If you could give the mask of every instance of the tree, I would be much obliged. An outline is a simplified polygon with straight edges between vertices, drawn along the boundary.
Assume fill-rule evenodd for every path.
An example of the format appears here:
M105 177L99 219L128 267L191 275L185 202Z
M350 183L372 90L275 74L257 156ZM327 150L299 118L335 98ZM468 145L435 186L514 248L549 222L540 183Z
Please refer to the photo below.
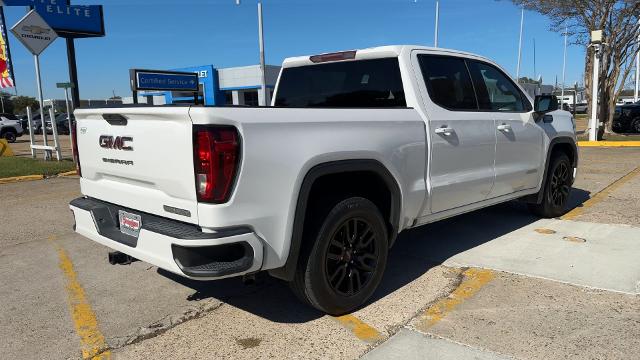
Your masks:
M603 30L604 39L605 43L601 51L601 64L598 75L600 84L598 96L599 102L598 118L609 128L613 117L616 99L624 87L633 66L633 60L640 47L638 39L640 15L640 1L636 0L510 0L515 4L544 15L551 19L551 31L562 32L566 25L573 44L587 47L585 58L585 68L584 77L586 97L590 100L592 92L593 62L592 64L594 48L589 46L591 30ZM604 129L600 128L597 137L601 140Z
M39 109L39 102L35 98L26 96L16 96L11 99L13 106L14 113L25 113L29 105L34 112Z

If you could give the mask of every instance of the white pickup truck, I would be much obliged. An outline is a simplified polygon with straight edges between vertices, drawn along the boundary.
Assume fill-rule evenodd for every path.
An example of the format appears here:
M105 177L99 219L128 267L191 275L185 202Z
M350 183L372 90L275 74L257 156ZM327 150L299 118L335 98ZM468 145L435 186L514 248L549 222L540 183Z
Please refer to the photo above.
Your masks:
M288 282L300 299L329 314L350 312L367 301L381 281L390 248L401 231L510 200L523 199L539 216L552 217L562 215L575 177L578 159L574 121L570 114L559 110L554 96L538 96L534 103L500 66L483 57L457 51L411 46L391 46L285 59L271 107L210 107L202 106L128 107L76 110L76 134L82 196L69 204L74 215L76 232L106 246L169 271L193 279L206 280L265 272Z

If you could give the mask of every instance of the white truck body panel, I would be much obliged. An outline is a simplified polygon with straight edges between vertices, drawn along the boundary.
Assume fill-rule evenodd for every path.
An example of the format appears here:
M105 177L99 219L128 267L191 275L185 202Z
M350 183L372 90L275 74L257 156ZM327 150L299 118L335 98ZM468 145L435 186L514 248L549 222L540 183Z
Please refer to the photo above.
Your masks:
M81 189L85 196L153 215L196 225L205 233L215 233L221 229L238 226L248 227L252 233L239 235L250 244L256 258L248 272L281 268L289 257L297 202L305 175L316 165L339 160L375 160L384 166L396 181L401 193L398 231L411 227L538 192L542 186L549 145L553 139L561 136L575 140L575 131L571 116L563 111L552 112L553 123L536 121L531 113L462 112L443 109L430 99L416 58L418 54L450 55L487 62L497 67L493 62L478 56L450 50L408 46L389 46L357 51L355 61L380 58L398 57L407 108L323 108L161 107L143 107L76 110L78 142L82 170ZM236 128L240 136L240 161L232 194L227 202L220 204L198 202L194 177L193 129L194 125L230 125ZM219 239L196 242L173 239L142 230L137 248L128 247L97 233L87 212L73 206L79 233L103 244L184 276L171 257L171 244L195 246L215 245L237 240ZM133 151L121 151L100 147L98 140L103 135L132 137ZM307 56L284 60L283 69L314 65ZM111 125L103 118L103 114L120 114L128 119L127 125ZM105 158L132 161L130 165L106 162ZM451 127L456 137L442 134L441 127ZM167 207L188 211L190 216L170 211ZM509 133L498 129L501 125L509 125Z

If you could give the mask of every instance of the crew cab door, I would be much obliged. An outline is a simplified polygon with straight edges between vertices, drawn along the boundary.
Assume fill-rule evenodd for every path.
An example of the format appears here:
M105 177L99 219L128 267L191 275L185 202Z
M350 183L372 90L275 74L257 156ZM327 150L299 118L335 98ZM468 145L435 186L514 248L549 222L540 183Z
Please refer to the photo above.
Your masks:
M419 67L422 77L421 86L428 119L430 154L428 158L431 214L463 206L484 200L489 194L493 186L496 136L494 121L490 113L478 111L478 105L470 75L465 60L458 57L427 54L416 52L413 65ZM425 209L423 216L429 214L429 209Z
M543 131L535 122L532 115L532 106L529 101L513 81L498 68L488 63L472 60L467 60L478 99L480 109L489 112L494 120L496 139L495 182L489 198L506 195L523 190L535 188L539 183L542 159Z

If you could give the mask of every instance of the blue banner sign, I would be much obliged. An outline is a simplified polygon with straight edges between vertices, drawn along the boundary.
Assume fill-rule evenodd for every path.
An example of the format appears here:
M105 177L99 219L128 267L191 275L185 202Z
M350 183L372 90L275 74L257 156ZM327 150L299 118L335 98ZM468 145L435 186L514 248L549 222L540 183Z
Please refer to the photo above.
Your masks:
M0 5L9 6L33 6L46 22L50 26L62 37L87 37L104 36L105 34L103 15L103 9L101 5L92 5L88 6L76 5L66 5L66 0L0 0Z
M47 4L46 1L42 3L36 1L35 9L50 26L62 37L104 36L105 34L103 15L103 7L100 5L92 5L88 6ZM56 0L47 0L50 2L56 3Z
M157 91L174 91L197 92L199 91L198 73L148 70L131 69L132 91L144 91L148 90Z

